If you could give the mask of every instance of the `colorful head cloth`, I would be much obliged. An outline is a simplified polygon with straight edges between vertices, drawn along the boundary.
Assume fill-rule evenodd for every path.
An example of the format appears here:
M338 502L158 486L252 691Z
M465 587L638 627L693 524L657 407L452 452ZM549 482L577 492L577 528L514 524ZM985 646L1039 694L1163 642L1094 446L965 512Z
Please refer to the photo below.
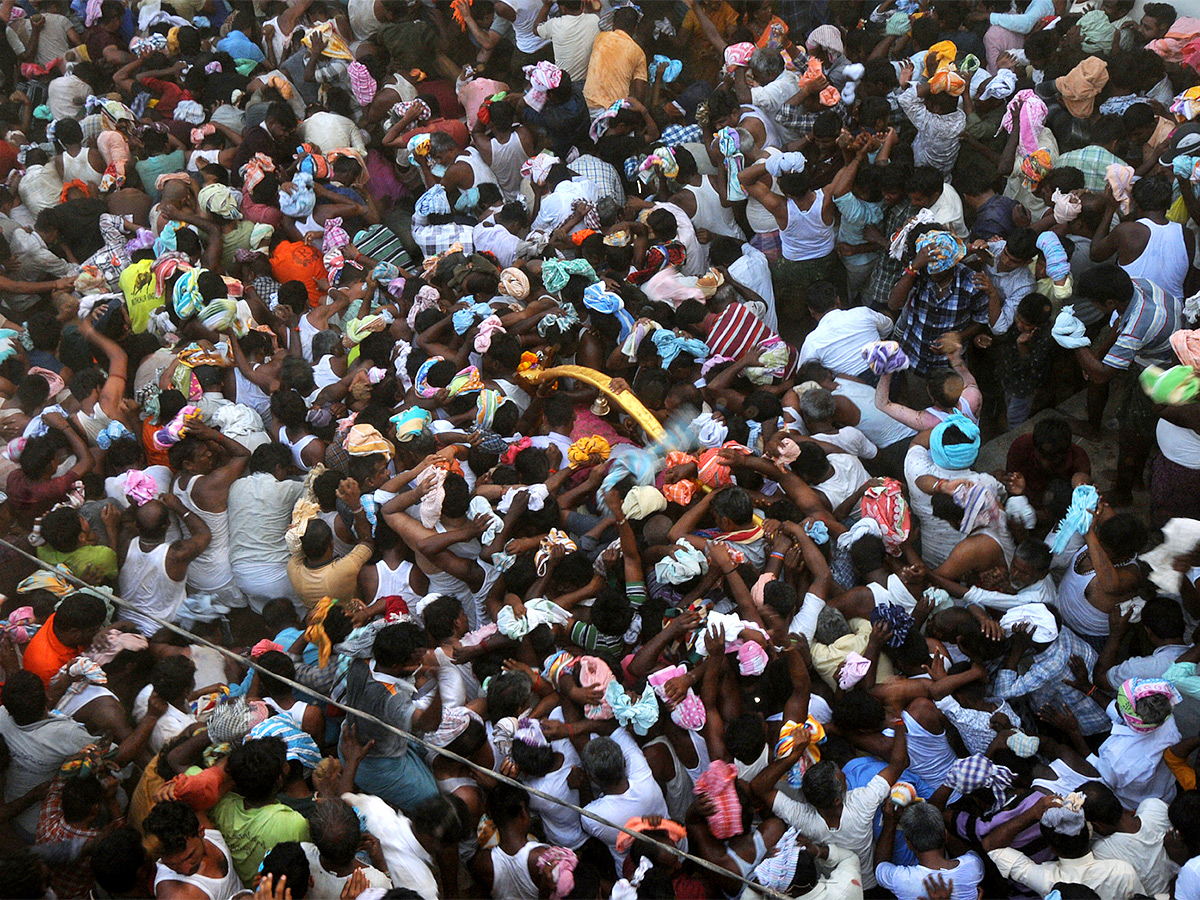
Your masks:
M561 162L560 158L548 151L543 151L528 160L521 166L521 176L530 178L534 185L543 185L552 167Z
M397 438L401 443L405 443L421 432L432 420L432 414L427 410L415 406L410 407L391 417L390 421L394 424Z
M745 164L744 155L740 148L740 136L736 129L727 126L722 128L715 134L714 141L724 160L727 178L727 199L731 201L746 200L747 194L740 182L739 176Z
M595 270L587 260L580 258L569 260L549 259L544 261L542 268L542 280L546 290L552 293L558 293L567 284L571 276L576 275L583 276L593 283L598 280Z
M176 314L182 319L187 319L198 313L205 306L205 301L198 284L199 276L208 270L201 268L188 268L176 280L173 291L173 304Z
M944 468L954 470L965 470L975 463L980 447L980 430L978 425L957 411L933 429L930 438L930 454L935 464ZM944 441L946 432L953 427L967 438L969 442L951 445L946 445Z
M286 746L286 758L299 763L306 768L315 769L322 759L320 751L312 737L300 729L285 715L275 715L252 727L247 735L247 739L254 740L270 737L280 738Z
M982 754L975 754L966 758L959 759L952 765L945 778L943 784L963 794L968 794L984 788L990 788L993 792L995 800L988 812L992 812L1003 806L1009 798L1008 788L1013 784L1014 774L1010 769L994 763Z
M364 107L371 103L377 93L378 87L377 83L363 63L356 60L349 64L347 71L351 86L353 96L360 106Z
M916 251L929 250L929 261L926 268L929 274L938 274L951 270L965 255L965 247L962 241L948 231L929 231L917 238Z
M1014 127L1019 128L1019 152L1027 157L1039 149L1039 135L1049 111L1044 101L1031 89L1025 89L1017 93L1009 102L1000 129L1011 134ZM1014 120L1014 112L1018 105L1022 103L1019 121Z
M984 528L1000 520L1003 515L996 495L992 488L982 482L969 485L960 485L954 493L954 500L963 510L959 531L963 534L968 535L980 528Z
M1021 163L1021 179L1024 185L1031 191L1036 191L1041 182L1051 170L1053 166L1050 152L1042 147L1024 157Z
M1152 696L1164 696L1172 707L1181 701L1181 696L1171 683L1161 678L1131 678L1123 682L1118 692L1116 702L1117 711L1126 725L1132 730L1138 733L1148 733L1158 728L1163 722L1147 723L1138 713L1137 706L1142 699Z
M773 854L766 857L753 870L753 878L758 884L786 895L792 887L801 853L805 852L800 843L802 835L795 827L789 827L780 838L777 843Z
M781 725L778 739L774 749L774 755L776 759L788 757L794 752L798 739L803 735L807 736L808 741L801 756L788 772L788 784L797 789L801 786L802 778L808 768L820 761L821 755L819 744L826 740L823 726L810 715L803 723L790 720Z
M528 296L530 289L529 279L523 270L513 267L507 267L500 272L500 293L521 301Z
M715 812L706 818L713 836L719 840L726 840L742 832L742 809L735 785L737 774L736 768L723 760L718 759L711 762L707 770L694 781L694 792L698 795L706 795L715 807Z
M612 681L606 685L604 701L611 711L611 716L622 726L632 726L636 734L643 736L657 723L660 710L654 687L648 683L636 703L617 681Z
M393 452L391 446L373 426L362 424L356 424L350 430L345 440L345 449L350 456L364 456L376 454L383 454L390 460Z
M1074 117L1087 119L1092 115L1096 98L1107 84L1109 79L1107 63L1102 59L1093 56L1084 59L1066 75L1056 78L1054 83L1069 113Z

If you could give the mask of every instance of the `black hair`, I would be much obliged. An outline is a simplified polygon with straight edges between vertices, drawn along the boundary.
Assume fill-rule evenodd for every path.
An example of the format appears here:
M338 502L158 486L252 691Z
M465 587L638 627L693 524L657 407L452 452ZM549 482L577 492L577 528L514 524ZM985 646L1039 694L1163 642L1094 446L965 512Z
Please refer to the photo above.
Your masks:
M44 717L46 702L45 687L40 677L26 670L21 670L10 675L0 690L0 702L18 726L30 725Z
M200 831L199 819L191 807L179 800L163 800L154 806L144 820L142 829L145 834L152 836L157 840L162 855L167 856L176 854L184 850L189 839L199 835Z
M235 790L251 803L260 804L271 799L283 773L286 762L286 746L280 738L268 737L247 741L234 748L228 757L227 769Z
M310 883L310 865L306 854L298 841L285 841L276 844L263 859L259 871L273 887L275 878L286 877L287 890L294 900L303 900L307 895Z
M419 626L411 622L405 622L383 627L375 636L372 652L377 664L387 667L409 665L416 654L426 646L425 636Z

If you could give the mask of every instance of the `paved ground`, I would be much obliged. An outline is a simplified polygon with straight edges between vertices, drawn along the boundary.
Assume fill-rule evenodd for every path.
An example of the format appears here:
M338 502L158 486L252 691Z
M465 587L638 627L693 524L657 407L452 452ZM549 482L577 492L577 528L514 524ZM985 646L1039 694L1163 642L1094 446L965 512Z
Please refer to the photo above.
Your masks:
M993 473L1004 470L1009 447L1018 436L1032 431L1036 423L1049 416L1062 415L1070 418L1083 419L1086 413L1086 391L1081 391L1053 408L1043 410L1020 427L1007 432L991 440L982 447L975 467L977 471ZM1102 493L1111 483L1116 470L1117 454L1116 432L1118 423L1114 412L1121 392L1114 389L1106 415L1103 431L1104 440L1099 441L1077 438L1077 442L1087 451L1091 460L1094 481ZM1132 506L1120 510L1139 514L1145 521L1149 522L1149 492L1134 490Z

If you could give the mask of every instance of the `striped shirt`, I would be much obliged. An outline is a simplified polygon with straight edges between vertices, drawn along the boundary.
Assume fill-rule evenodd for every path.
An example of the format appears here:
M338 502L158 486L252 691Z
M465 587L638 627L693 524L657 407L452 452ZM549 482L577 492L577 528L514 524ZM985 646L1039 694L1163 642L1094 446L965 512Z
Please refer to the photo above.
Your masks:
M762 346L768 340L780 337L768 327L743 303L732 303L722 312L711 319L705 342L713 355L738 360L747 353ZM784 378L793 376L798 366L798 353L794 347L789 346L789 359Z
M1182 307L1180 299L1169 295L1148 279L1133 278L1134 296L1119 321L1120 332L1114 344L1102 361L1104 365L1121 370L1128 369L1136 361L1141 365L1173 366L1177 361L1170 344L1170 336L1182 327L1181 315Z

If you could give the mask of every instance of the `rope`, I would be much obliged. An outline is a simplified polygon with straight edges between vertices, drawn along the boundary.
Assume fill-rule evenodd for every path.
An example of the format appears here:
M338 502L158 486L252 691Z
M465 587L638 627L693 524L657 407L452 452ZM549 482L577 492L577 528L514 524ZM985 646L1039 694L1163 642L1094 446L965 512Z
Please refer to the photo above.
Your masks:
M198 644L214 650L256 671L263 672L299 691L381 727L429 751L452 760L492 779L521 789L534 796L570 809L581 816L672 853L716 875L739 882L760 895L778 900L791 900L787 895L761 885L743 876L682 850L671 844L666 844L603 818L564 799L531 787L501 773L484 767L445 748L434 746L423 739L375 716L348 705L296 681L265 670L255 661L205 639L173 623L146 613L111 590L90 585L63 568L52 566L1 537L0 542L44 570L65 578L79 587L111 600L118 606L137 610L138 614Z

